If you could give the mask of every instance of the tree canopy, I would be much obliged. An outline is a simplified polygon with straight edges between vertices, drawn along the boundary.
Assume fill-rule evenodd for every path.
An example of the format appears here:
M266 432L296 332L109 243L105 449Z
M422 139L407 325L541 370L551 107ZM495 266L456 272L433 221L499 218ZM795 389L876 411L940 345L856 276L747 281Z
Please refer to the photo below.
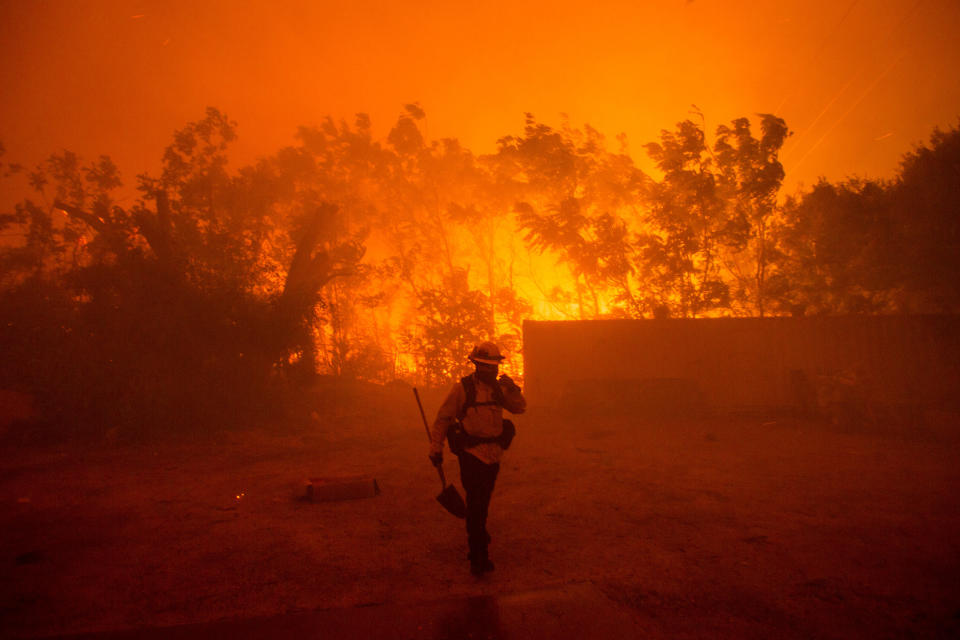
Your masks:
M87 161L68 151L53 154L30 171L14 163L0 162L0 174L27 173L33 193L0 217L0 227L19 239L0 248L1 339L8 358L0 385L37 392L52 413L89 425L103 419L172 425L188 409L229 420L262 404L272 386L325 373L382 382L398 378L437 385L460 375L471 344L491 338L516 354L524 318L635 318L959 311L960 301L960 129L935 130L929 142L906 153L895 179L825 181L786 196L779 152L790 133L784 120L772 114L735 119L707 132L703 116L682 121L642 147L657 169L651 176L638 169L622 136L613 145L593 127L549 126L527 113L521 133L501 137L493 154L476 155L454 139L428 139L421 106L409 104L383 139L375 138L368 116L299 129L295 143L247 166L232 168L228 158L239 127L216 108L174 132L158 175L136 176L137 201L121 204L122 171L106 156Z

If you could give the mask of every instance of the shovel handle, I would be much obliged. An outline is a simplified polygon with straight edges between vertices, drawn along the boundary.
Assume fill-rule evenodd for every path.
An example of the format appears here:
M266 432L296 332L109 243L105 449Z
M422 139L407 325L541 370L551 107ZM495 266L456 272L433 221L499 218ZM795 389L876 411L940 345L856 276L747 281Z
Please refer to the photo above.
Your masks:
M416 387L413 387L413 392L415 396L419 410L429 441L430 439L430 435L428 423L426 418L420 397L418 391Z
M413 390L426 432L429 440L431 439L428 423L425 414L417 388L415 386ZM436 466L443 486L445 489L447 485L445 479L445 475L442 466Z

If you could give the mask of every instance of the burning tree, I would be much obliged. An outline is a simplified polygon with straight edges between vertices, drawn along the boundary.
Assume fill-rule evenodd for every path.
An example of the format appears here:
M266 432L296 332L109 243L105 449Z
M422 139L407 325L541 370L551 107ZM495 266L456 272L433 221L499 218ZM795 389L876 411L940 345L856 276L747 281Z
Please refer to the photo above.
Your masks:
M580 318L622 314L639 317L644 310L636 290L634 257L629 220L636 219L637 193L645 178L626 153L625 143L618 154L607 151L603 136L588 126L582 132L566 126L559 131L537 122L528 114L523 137L507 137L501 140L497 160L516 186L519 200L516 205L517 223L529 248L539 252L549 251L570 271L577 313Z
M35 190L52 204L44 208L27 201L18 208L17 221L27 229L26 251L6 254L22 275L12 279L7 299L17 301L5 330L25 363L33 361L26 384L41 391L51 411L74 424L135 424L137 428L174 428L185 415L200 415L217 424L233 420L257 404L276 363L289 362L293 353L312 354L311 314L321 286L356 265L363 253L354 241L340 241L330 233L339 208L310 200L292 189L294 174L280 162L265 162L232 176L226 170L226 149L234 137L234 123L212 108L203 119L178 131L165 153L161 177L140 176L141 199L128 210L116 204L110 193L121 185L118 172L106 158L85 167L72 153L51 157L30 177ZM28 314L40 312L47 322L31 324ZM36 332L40 345L17 338Z
M773 229L778 210L777 198L785 175L783 167L779 160L779 153L785 140L790 134L784 121L771 114L760 114L760 139L752 136L749 119L743 118L735 119L730 126L722 125L718 127L714 149L722 197L731 211L729 219L732 228L746 229L746 235L738 237L734 230L731 245L739 250L726 255L725 263L736 284L732 301L743 315L764 316L768 305L769 272L777 257Z
M731 315L956 309L954 233L956 128L906 156L899 178L891 183L858 180L820 185L779 202L784 172L778 158L788 128L775 115L760 115L758 138L745 117L718 127L711 146L702 121L685 120L645 147L661 175L648 177L635 166L622 137L615 152L593 128L551 127L527 116L522 134L501 138L495 153L477 156L453 139L429 140L423 133L426 114L417 104L407 105L384 140L375 139L367 116L300 129L294 145L233 171L226 160L237 126L215 108L175 133L158 175L138 177L139 200L123 207L115 196L122 185L118 169L106 156L87 164L69 151L51 156L29 175L40 202L28 199L0 218L0 227L20 231L21 241L0 251L4 321L0 335L14 368L5 369L2 384L37 391L65 421L170 426L199 415L216 422L236 422L255 409L279 379L309 380L319 372L384 382L396 377L439 385L459 375L471 345L492 338L513 354L520 350L522 319Z

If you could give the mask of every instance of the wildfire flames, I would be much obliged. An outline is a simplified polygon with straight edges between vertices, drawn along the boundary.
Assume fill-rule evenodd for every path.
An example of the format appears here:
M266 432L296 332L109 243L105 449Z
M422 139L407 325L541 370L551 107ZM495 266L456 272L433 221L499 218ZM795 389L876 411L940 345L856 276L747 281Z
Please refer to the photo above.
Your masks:
M658 173L642 172L622 142L616 150L593 128L551 127L528 115L522 134L500 138L496 153L476 155L454 140L428 140L421 107L411 103L384 139L375 138L368 117L299 130L298 143L237 172L227 170L228 147L235 138L235 124L216 109L174 134L160 178L140 177L141 201L129 208L117 206L113 193L120 185L117 168L106 158L85 166L75 154L52 155L34 174L37 190L54 200L55 217L32 204L23 207L25 242L48 242L36 252L52 277L86 269L71 293L75 302L93 303L114 285L99 279L145 258L167 284L181 284L208 297L214 307L231 298L247 302L214 310L211 327L190 330L221 332L224 321L239 331L219 356L251 361L255 355L312 372L385 382L395 379L441 384L465 372L465 355L475 343L494 339L509 356L503 370L522 380L522 324L524 320L736 316L925 309L924 287L944 286L926 273L907 275L923 261L911 260L891 271L895 256L877 252L878 224L838 231L863 206L895 217L909 213L898 193L908 184L824 183L798 197L784 198L780 190L786 174L778 156L790 133L783 119L771 114L736 119L709 132L700 118L686 119L644 147ZM942 234L936 226L910 231L916 249L931 255L939 249L915 243L917 232L935 246ZM877 263L910 284L867 279ZM919 152L905 157L904 172L919 161ZM861 273L842 273L847 265L863 265Z

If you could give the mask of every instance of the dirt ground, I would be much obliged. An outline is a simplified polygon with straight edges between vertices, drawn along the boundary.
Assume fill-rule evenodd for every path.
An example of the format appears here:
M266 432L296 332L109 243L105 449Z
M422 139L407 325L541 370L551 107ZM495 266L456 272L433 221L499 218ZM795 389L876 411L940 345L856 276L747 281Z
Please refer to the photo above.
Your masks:
M0 635L20 637L159 626L373 604L414 604L463 595L504 595L577 583L593 584L632 616L650 638L855 638L960 637L960 421L954 416L930 415L924 429L847 430L831 425L780 418L720 418L680 421L621 418L571 419L534 409L517 420L518 435L503 464L491 509L492 557L498 569L481 580L469 575L463 526L434 501L441 484L426 458L426 437L411 395L397 391L386 400L328 405L305 423L153 445L6 447L0 460L0 533L5 565L0 592ZM374 476L382 493L373 499L311 504L303 499L306 477L342 475ZM456 464L447 453L446 473L458 479ZM437 409L439 396L426 396L428 415Z

